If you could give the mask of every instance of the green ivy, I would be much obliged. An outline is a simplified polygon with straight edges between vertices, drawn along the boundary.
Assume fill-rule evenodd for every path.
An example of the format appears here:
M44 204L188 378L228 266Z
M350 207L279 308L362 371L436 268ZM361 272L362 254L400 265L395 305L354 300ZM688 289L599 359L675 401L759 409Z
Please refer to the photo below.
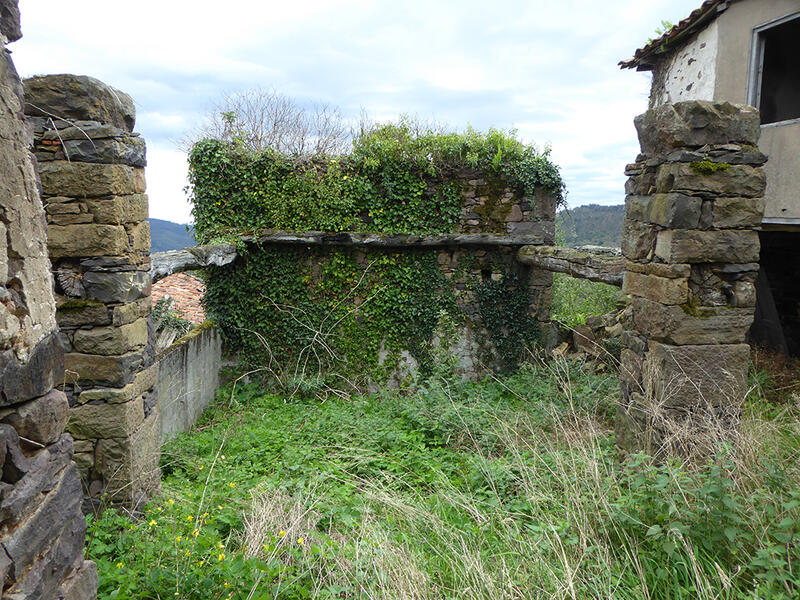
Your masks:
M253 154L239 144L210 139L199 141L191 150L189 160L189 180L196 236L202 244L217 237L263 229L337 231L370 231L392 233L444 233L454 231L461 216L461 192L456 176L470 170L492 179L496 179L532 198L539 188L553 194L558 202L563 202L565 190L558 168L549 160L549 150L540 151L517 140L514 135L493 129L484 134L469 129L463 134L442 134L429 131L415 132L407 122L380 126L359 135L354 141L351 153L341 156L291 157L268 151Z
M512 188L532 201L537 190L543 189L563 202L565 185L548 155L496 129L483 134L470 129L459 135L415 130L407 121L366 130L355 139L351 153L341 156L289 157L270 151L251 153L238 144L212 140L199 141L190 152L190 185L196 237L202 243L264 229L375 232L421 234L454 232L462 216L462 180L483 177L493 189ZM328 377L344 375L354 382L381 380L398 366L403 351L410 352L423 374L435 371L440 361L432 342L443 318L463 323L476 317L459 311L452 284L438 267L435 250L360 252L354 249L266 247L238 244L239 257L233 265L209 269L205 303L210 317L220 325L226 339L250 367L293 365L294 372L280 374L298 390L312 390L331 384ZM525 345L535 338L535 324L527 312L527 284L508 273L498 282L471 282L470 287L478 296L481 324L490 330L493 347L490 364L517 365Z

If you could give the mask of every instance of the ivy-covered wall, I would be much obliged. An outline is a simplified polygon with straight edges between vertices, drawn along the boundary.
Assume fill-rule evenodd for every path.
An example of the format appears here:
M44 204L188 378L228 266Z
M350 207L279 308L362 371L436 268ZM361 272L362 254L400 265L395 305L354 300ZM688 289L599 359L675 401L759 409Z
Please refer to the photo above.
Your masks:
M515 367L539 336L539 322L549 318L550 274L517 263L515 245L441 243L435 248L311 247L251 243L243 245L234 264L209 269L206 304L210 317L218 323L229 345L253 368L262 368L286 385L362 389L369 382L397 378L410 371L426 374L451 367L471 378ZM330 157L288 157L269 152L251 154L238 145L207 139L196 144L189 159L197 236L202 243L266 229L297 231L365 231L398 234L490 233L524 243L552 244L555 207L563 198L563 182L547 155L500 132L455 134L414 133L404 124L379 127L357 138L350 155Z

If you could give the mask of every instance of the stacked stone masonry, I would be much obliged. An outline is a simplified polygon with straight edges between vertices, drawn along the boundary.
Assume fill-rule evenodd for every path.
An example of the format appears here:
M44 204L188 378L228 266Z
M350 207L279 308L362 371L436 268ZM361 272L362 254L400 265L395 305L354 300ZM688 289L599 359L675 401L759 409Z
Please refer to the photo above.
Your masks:
M64 379L64 355L57 336L53 284L46 247L46 222L39 193L34 161L29 151L32 141L23 113L23 88L5 44L20 38L17 0L0 0L0 201L0 467L0 597L17 600L90 600L95 598L98 580L94 563L84 560L85 520L81 510L81 484L73 456L73 439L64 432L70 410L64 392L55 389Z
M660 106L635 119L643 153L625 170L628 177L622 251L627 261L623 289L630 296L632 305L621 358L622 404L618 419L618 442L625 447L655 452L668 446L684 452L693 450L682 435L706 427L734 427L744 395L749 352L745 337L753 320L759 255L758 229L764 209L765 178L761 168L767 158L756 149L760 130L758 111L745 106L697 101Z
M25 80L25 110L32 125L47 224L47 243L55 281L56 317L65 354L64 389L70 406L67 430L75 439L75 459L89 506L109 500L135 506L159 487L159 427L155 388L157 374L152 347L150 281L148 202L145 192L145 141L132 130L136 115L131 97L89 76L51 75Z

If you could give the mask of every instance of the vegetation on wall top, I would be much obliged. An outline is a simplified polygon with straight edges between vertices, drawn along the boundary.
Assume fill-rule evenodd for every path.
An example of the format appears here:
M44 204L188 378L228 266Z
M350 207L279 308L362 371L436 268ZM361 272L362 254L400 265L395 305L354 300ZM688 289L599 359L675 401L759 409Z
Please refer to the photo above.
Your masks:
M390 233L453 233L461 215L460 189L456 181L457 174L473 170L533 197L534 190L541 187L563 202L565 189L558 167L549 159L549 149L541 151L518 140L513 131L508 133L495 129L480 133L470 128L464 133L441 133L428 128L420 128L407 119L397 123L378 125L363 130L354 138L351 152L339 155L285 155L269 149L257 152L248 149L243 142L205 139L195 144L190 153L189 179L197 239L201 244L217 237L262 229L341 231L370 231Z

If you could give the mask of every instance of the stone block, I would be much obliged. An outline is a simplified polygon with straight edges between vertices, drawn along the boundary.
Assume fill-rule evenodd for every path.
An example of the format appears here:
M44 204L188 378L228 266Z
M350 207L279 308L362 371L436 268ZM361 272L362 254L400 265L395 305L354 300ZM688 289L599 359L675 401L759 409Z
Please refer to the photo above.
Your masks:
M81 486L76 466L69 465L61 470L60 476L49 482L49 489L33 512L13 530L3 537L3 546L5 553L12 561L17 579L10 587L4 589L4 596L11 598L52 598L63 577L83 560L83 548L86 523L80 510Z
M103 124L96 121L82 121L76 122L76 125L62 128L55 130L51 128L47 129L44 128L51 125L47 120L44 125L41 134L41 139L45 141L60 142L70 140L79 140L88 138L94 140L108 138L128 137L129 133L119 128L112 125Z
M650 258L654 250L656 239L656 228L652 225L625 218L623 222L623 226L621 248L623 255L630 260L641 260Z
M625 193L629 195L647 196L655 192L655 171L649 171L630 177L625 184Z
M626 270L628 271L661 277L674 279L689 278L691 274L691 265L687 264L644 263L640 263L627 261L626 266Z
M646 396L653 399L665 408L681 408L690 412L696 407L714 407L739 406L745 397L747 372L750 358L750 347L746 344L674 346L662 344L651 340L648 345L648 351L643 369L645 381Z
M635 122L642 150L647 155L665 154L676 148L696 148L709 144L718 144L741 143L756 146L760 135L760 118L758 110L752 107L725 102L689 101L663 105L636 117Z
M650 299L665 304L676 305L688 302L689 292L688 279L682 278L678 279L661 277L628 271L625 275L623 283L623 293Z
M90 355L79 353L68 353L63 356L67 373L67 380L82 386L94 385L103 386L123 387L132 381L136 372L145 364L144 354L135 352L119 356L108 356Z
M113 323L118 326L130 323L140 318L148 316L151 312L152 308L152 299L150 295L134 302L113 307Z
M0 422L11 425L20 436L37 443L45 445L56 442L61 436L68 420L69 404L63 391L51 390L48 394L13 408L0 411Z
M147 344L148 338L147 320L143 317L132 323L120 326L100 327L89 329L80 329L75 331L73 339L73 347L76 352L88 354L111 355L120 355L141 349Z
M761 225L765 206L765 201L763 197L749 198L738 197L730 198L722 197L714 199L712 211L712 225L716 228L730 228L757 227Z
M78 257L112 255L119 255L127 253L129 245L129 240L124 227L104 224L93 224L55 225L48 225L47 232L48 250L51 258Z
M92 121L112 125L131 132L135 123L135 106L130 96L92 77L69 74L58 74L32 77L24 80L25 114L36 116L50 116L54 114L67 119L81 121Z
M20 14L18 4L18 0L0 0L0 32L10 43L16 41L22 37L20 25Z
M97 447L95 469L103 476L108 492L113 499L130 503L142 495L154 492L159 488L160 473L158 465L160 456L159 412L156 410L148 416L130 437L99 440Z
M656 224L663 227L678 228L697 228L701 219L702 199L677 193L662 193L648 196L626 196L626 217L638 221Z
M636 387L641 386L642 378L642 364L643 360L641 356L628 348L623 348L620 355L620 368L619 373L621 379Z
M705 173L698 170L690 163L666 163L659 167L656 177L656 189L658 193L676 192L707 197L726 196L759 197L763 196L766 186L766 177L761 169L746 165L732 165L727 168L710 173Z
M128 402L120 403L84 404L74 407L70 410L69 421L66 431L77 439L95 439L126 438L135 432L144 419L143 399L139 397Z
M752 308L702 307L665 305L640 297L634 297L633 302L635 324L638 330L652 339L670 344L681 345L737 344L744 343L754 317Z
M119 225L142 222L148 215L148 200L146 194L133 194L125 196L116 196L92 199L87 199L87 209L93 215L95 222Z
M144 194L146 191L146 183L145 172L143 168L135 168L133 173L134 181L134 188L132 193L136 194ZM126 193L130 193L132 192L124 192Z
M709 231L683 230L667 230L658 232L655 255L666 262L675 263L746 263L759 262L760 242L757 232L749 230L731 230Z
M51 196L68 196L78 198L101 197L106 196L136 194L139 186L135 172L141 170L125 165L98 164L61 161L53 161L39 164L39 172L44 195Z
M61 157L58 152L55 158L66 158L73 162L101 163L106 164L123 164L136 167L144 167L146 163L146 148L144 139L137 136L126 136L118 138L98 139L83 139L64 140L61 144Z
M108 273L102 272L90 272L84 274L84 286L89 297L107 303L129 303L150 295L151 283L148 272L127 272Z
M108 309L105 304L96 300L86 299L71 299L57 304L56 317L58 324L61 328L68 328L79 327L87 325L99 326L112 324L111 317Z
M149 253L151 245L150 228L149 222L144 221L127 228L132 250L135 252Z
M57 597L62 600L95 600L97 595L98 579L96 564L92 561L85 560L80 567L74 574L64 581L59 589Z
M119 403L127 402L150 391L156 386L158 374L158 365L151 365L150 367L136 373L131 383L121 388L104 388L82 391L78 399L78 403L96 402Z
M0 406L6 406L23 402L46 394L56 386L64 381L64 352L57 333L53 333L43 339L35 345L25 362L20 362L12 349L0 353Z

